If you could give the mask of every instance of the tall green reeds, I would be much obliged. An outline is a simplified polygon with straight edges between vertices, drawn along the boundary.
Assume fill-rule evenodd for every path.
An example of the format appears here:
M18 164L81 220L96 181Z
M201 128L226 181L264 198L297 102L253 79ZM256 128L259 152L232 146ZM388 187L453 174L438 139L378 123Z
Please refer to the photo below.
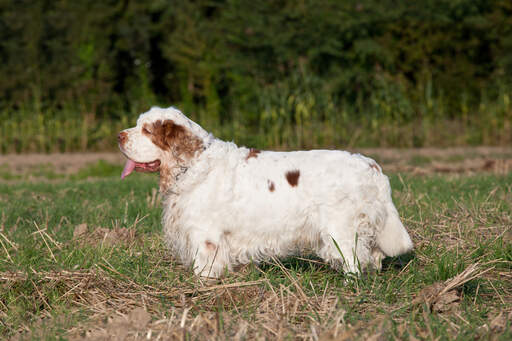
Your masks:
M179 108L193 108L183 111L221 139L234 141L239 144L261 148L294 149L323 148L458 146L472 145L510 145L512 141L512 89L502 86L493 94L480 94L478 101L465 95L456 103L448 100L428 82L413 97L398 86L381 86L368 98L351 101L341 100L327 91L319 81L305 77L298 78L262 89L260 96L242 105L212 116L205 107L183 103L175 105ZM125 114L121 109L116 118L100 118L91 110L79 107L69 107L57 109L42 109L38 103L18 109L0 112L0 153L103 151L116 149L116 136L119 131L134 124L139 113L134 110Z
M101 119L90 113L86 113L69 109L61 110L48 110L44 114L26 109L14 112L8 111L0 112L0 150L1 154L12 153L44 153L112 150L116 144L116 136L118 132L133 123L134 119L129 119L128 115L122 116L118 119Z
M510 145L512 141L512 107L510 103L512 88L500 86L493 96L482 94L476 99L462 93L460 101L454 101L445 97L443 93L435 90L432 82L428 81L413 94L409 93L395 82L384 82L367 98L352 101L341 100L322 87L322 83L314 79L303 77L299 80L295 80L266 88L250 110L256 111L257 115L245 115L241 112L234 115L231 124L218 127L217 132L221 137L234 140L241 143L262 148L284 148L289 149L312 148L391 147L465 146L470 145Z

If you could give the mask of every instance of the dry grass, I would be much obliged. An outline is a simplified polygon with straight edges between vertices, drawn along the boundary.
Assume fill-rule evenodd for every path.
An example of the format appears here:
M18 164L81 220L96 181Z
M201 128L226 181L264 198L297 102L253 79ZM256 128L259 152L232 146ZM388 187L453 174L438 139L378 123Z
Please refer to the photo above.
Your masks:
M340 299L327 283L323 291L307 296L296 281L289 285L274 286L267 280L220 284L200 284L196 282L197 287L155 287L138 284L128 279L122 280L114 278L107 272L99 268L93 271L35 272L29 275L22 273L1 273L0 278L4 291L28 280L35 287L33 303L47 306L47 316L51 318L51 307L39 288L57 288L62 293L60 298L77 309L83 308L89 312L88 322L70 328L65 332L68 339L99 340L111 339L142 340L153 339L157 340L202 339L207 340L230 339L284 339L327 340L378 339L383 336L401 339L407 336L407 329L416 328L420 336L426 336L429 331L410 321L399 319L395 332L391 326L391 319L381 312L369 321L361 321L353 324L345 320L346 311L340 307ZM449 305L453 315L458 313L452 303L461 300L459 289L466 282L479 278L492 269L480 270L478 264L471 264L461 273L443 283L436 283L423 289L418 296L406 309L417 314L443 313L448 310L442 305ZM512 316L510 311L501 313L498 320L494 319L481 326L482 335L491 332L502 332ZM174 306L164 312L160 309L162 298L173 300ZM246 319L239 311L253 306L254 312ZM405 309L380 303L379 310ZM24 336L37 336L31 328L26 327ZM345 297L345 302L357 301L357 295ZM456 331L461 328L456 323L450 322L452 328Z

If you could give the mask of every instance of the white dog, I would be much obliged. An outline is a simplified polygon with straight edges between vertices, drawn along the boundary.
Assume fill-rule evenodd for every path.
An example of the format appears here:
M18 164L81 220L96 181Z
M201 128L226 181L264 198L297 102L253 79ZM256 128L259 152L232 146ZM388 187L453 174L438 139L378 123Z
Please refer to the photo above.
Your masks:
M160 172L160 190L164 197L163 227L166 241L173 252L184 264L192 266L196 274L209 277L217 277L238 265L270 258L292 255L302 250L311 250L336 269L356 273L367 268L381 269L381 260L386 256L395 256L411 251L413 245L392 201L389 181L375 161L364 156L343 151L320 150L288 152L261 151L237 146L233 143L219 140L174 108L154 108L139 117L136 127L124 130L118 136L120 149L128 159L122 174L122 179L133 171Z

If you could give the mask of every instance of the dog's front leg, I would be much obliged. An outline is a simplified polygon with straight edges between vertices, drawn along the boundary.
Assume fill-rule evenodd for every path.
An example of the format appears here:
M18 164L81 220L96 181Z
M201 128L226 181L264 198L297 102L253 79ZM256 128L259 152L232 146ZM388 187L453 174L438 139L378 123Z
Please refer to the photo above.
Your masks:
M220 277L223 274L231 270L231 265L229 261L228 253L226 249L226 245L220 241L215 241L208 239L201 238L201 239L196 246L196 251L193 263L193 269L196 274L203 277L216 278Z

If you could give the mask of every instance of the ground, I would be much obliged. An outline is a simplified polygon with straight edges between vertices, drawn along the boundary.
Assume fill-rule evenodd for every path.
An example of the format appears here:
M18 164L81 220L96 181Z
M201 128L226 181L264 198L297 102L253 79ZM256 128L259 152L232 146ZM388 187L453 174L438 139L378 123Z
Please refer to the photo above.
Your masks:
M261 265L251 264L218 280L201 279L179 264L162 244L160 222L161 210L156 176L136 173L121 182L119 178L124 158L119 153L0 156L0 334L12 339L124 340L287 339L323 340L432 339L511 339L512 305L512 148L459 148L411 150L368 149L359 151L375 158L390 176L394 200L415 244L414 252L406 256L385 259L383 271L356 278L335 272L320 260L306 255L285 259L272 259Z
M437 173L464 173L491 172L505 174L512 170L512 148L500 147L458 147L456 148L388 149L375 148L355 149L350 151L367 155L379 162L386 172L405 172L419 175ZM56 174L73 174L87 166L96 163L101 160L118 166L124 162L124 156L118 152L110 153L85 153L63 154L20 154L0 155L0 171L8 171L17 175L27 174L36 175L42 168L48 170L49 166L52 172Z

